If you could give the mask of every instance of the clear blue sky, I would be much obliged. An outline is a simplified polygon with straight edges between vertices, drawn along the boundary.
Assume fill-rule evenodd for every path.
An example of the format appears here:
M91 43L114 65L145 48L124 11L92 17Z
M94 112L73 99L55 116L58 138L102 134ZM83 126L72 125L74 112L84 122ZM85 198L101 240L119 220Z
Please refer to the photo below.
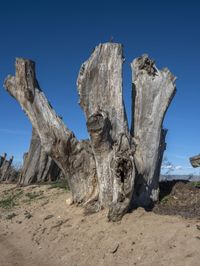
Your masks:
M164 126L169 129L167 137L167 150L165 154L170 162L174 164L177 169L174 173L193 173L187 158L200 152L200 64L200 6L199 1L157 1L151 0L125 1L103 1L88 1L34 0L19 1L0 0L0 81L1 85L0 94L0 110L1 114L0 127L0 153L6 151L9 155L14 154L16 162L22 160L23 153L28 150L31 133L31 124L20 108L17 102L7 94L3 87L3 81L7 74L14 74L14 57L25 57L36 61L38 80L43 90L58 114L62 116L68 127L73 130L78 138L87 138L84 115L78 104L78 97L76 85L76 80L80 66L89 56L93 48L100 43L109 41L112 35L115 42L123 43L126 61L124 65L124 94L127 112L130 122L131 98L131 77L130 62L136 57L146 52L156 60L158 67L168 67L177 77L177 93L164 122ZM199 168L196 173L200 172Z

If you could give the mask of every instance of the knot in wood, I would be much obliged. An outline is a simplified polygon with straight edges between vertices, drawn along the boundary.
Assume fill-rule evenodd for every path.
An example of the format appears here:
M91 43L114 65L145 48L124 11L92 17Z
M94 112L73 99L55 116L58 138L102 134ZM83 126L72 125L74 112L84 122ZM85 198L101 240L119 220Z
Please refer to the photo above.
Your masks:
M89 117L87 121L87 126L91 134L92 133L102 133L111 129L111 124L109 119L106 113L104 112L96 112Z

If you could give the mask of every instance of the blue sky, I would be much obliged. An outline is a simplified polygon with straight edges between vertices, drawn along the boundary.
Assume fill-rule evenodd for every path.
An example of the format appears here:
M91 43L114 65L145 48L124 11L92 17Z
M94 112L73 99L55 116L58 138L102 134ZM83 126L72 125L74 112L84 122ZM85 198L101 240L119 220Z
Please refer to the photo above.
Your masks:
M0 108L1 112L0 133L0 153L7 152L9 156L13 154L16 161L22 160L23 153L28 150L31 133L31 124L20 108L18 104L3 88L3 81L8 74L13 74L15 57L25 57L36 61L37 75L40 85L58 114L63 116L64 121L69 128L74 131L78 138L87 138L84 115L78 104L78 97L76 85L76 80L80 66L90 55L94 47L100 43L109 41L112 35L115 42L123 43L126 60L124 66L124 95L127 112L130 122L131 98L131 74L130 63L136 57L146 52L156 60L157 66L161 68L167 66L177 78L177 93L169 109L163 126L168 128L166 158L176 167L174 173L199 173L200 169L191 169L188 159L191 156L200 153L200 139L199 135L200 129L200 54L199 50L200 44L200 6L199 1L158 1L152 0L124 1L94 1L60 1L30 0L22 1L0 0L0 34L1 38L0 45Z

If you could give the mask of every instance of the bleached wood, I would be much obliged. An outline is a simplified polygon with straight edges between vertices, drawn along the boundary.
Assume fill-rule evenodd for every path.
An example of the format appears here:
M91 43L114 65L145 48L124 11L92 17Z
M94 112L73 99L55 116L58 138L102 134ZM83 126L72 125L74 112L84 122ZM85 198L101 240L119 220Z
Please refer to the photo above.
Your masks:
M81 67L78 78L77 83L80 99L80 104L86 115L87 123L87 127L90 134L92 146L96 162L97 173L99 188L99 201L101 206L110 208L109 213L109 219L116 220L126 212L129 207L130 201L132 196L135 173L133 159L133 154L130 141L130 136L128 128L122 92L122 76L123 52L121 44L111 43L105 43L97 46L90 57Z
M94 157L90 146L88 142L79 142L74 135L64 124L60 117L56 115L56 114L40 88L36 78L35 69L35 63L30 60L20 58L16 58L16 73L15 77L9 75L4 84L7 91L17 100L28 117L40 138L42 147L48 156L49 154L63 172L64 176L68 177L68 182L71 189L73 201L78 203L87 201L92 195L96 189L96 177Z
M52 160L50 156L47 155L43 148L42 148L40 139L35 130L33 128L32 132L32 136L30 145L28 153L24 153L24 160L22 169L21 173L21 177L19 181L20 186L21 185L27 185L31 183L35 183L49 181L54 181L58 179L61 175L61 171L54 161Z
M39 137L45 154L50 156L62 170L64 176L68 178L68 182L72 192L72 198L67 202L82 203L87 207L87 211L97 211L104 207L109 209L108 216L109 220L118 221L134 205L147 206L158 200L158 183L163 153L166 145L165 140L166 131L162 127L164 116L175 92L174 76L166 69L161 71L157 69L153 61L145 55L134 60L132 64L133 76L133 112L131 133L129 132L123 99L122 82L123 49L121 44L111 43L105 43L97 46L91 56L81 67L78 78L77 83L81 106L85 113L90 140L78 141L73 133L66 126L50 105L38 84L35 74L35 63L29 60L21 59L16 59L16 77L8 77L5 81L5 87L8 91L19 103L29 118Z
M159 189L158 184L163 153L165 149L165 140L166 130L162 129L163 119L176 90L175 85L175 78L167 68L160 71L155 65L154 61L150 59L147 55L144 55L134 60L131 65L132 69L133 93L132 124L131 133L134 139L134 143L136 144L136 151L134 157L137 173L135 200L135 204L145 206L149 206L152 202L156 202L158 199Z

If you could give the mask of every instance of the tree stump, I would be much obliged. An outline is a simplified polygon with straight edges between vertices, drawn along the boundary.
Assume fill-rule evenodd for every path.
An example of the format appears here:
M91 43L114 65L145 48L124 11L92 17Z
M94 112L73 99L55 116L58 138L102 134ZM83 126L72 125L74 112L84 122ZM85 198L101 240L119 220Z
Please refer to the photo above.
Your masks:
M138 206L148 206L158 200L158 183L163 152L166 146L165 141L166 130L162 128L164 116L175 92L174 76L166 69L159 71L152 60L145 55L134 60L131 66L134 72L133 81L133 112L131 131L129 131L123 99L122 84L122 66L124 61L122 44L106 43L97 46L91 56L81 67L78 78L77 83L81 106L85 113L90 140L78 141L74 134L64 125L62 120L56 114L40 88L35 73L35 65L33 61L25 59L16 59L16 77L9 76L5 81L5 88L19 103L29 118L40 139L42 147L47 155L53 159L67 178L72 194L72 202L92 207L95 212L103 208L108 208L108 219L114 221L120 220L125 213L132 207L134 203Z

